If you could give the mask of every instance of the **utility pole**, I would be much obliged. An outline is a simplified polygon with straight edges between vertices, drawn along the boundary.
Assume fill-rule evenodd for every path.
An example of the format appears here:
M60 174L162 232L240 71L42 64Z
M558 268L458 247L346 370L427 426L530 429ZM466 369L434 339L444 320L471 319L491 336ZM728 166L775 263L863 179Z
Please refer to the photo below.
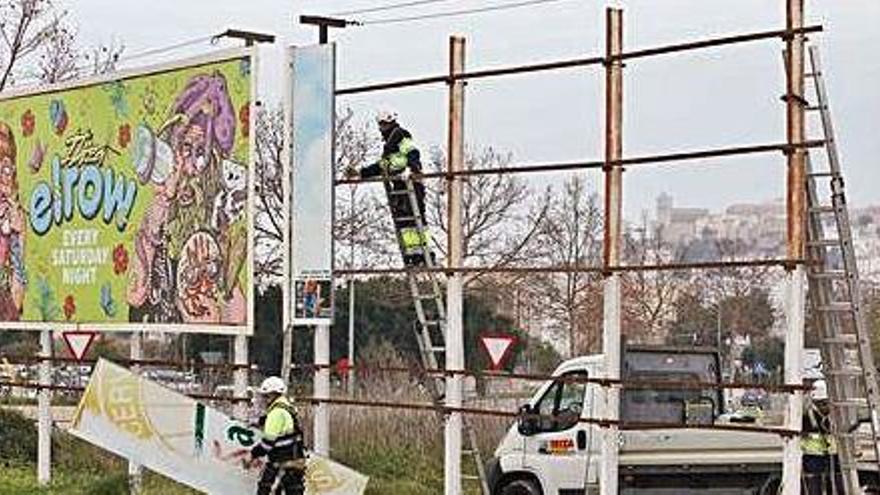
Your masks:
M463 276L461 272L452 272L447 279L447 337L445 357L445 369L452 372L464 370L463 305ZM452 79L449 85L448 141L448 172L453 173L464 169L464 81ZM447 268L453 269L463 265L463 190L461 176L453 176L447 181L448 201L448 246ZM461 494L462 417L460 412L451 412L446 415L445 436L445 495L457 495ZM465 71L465 38L453 35L450 39L450 61L449 70L451 78ZM454 409L462 407L462 374L455 373L446 376L446 406Z
M622 119L623 91L622 62L619 57L622 52L623 36L623 10L618 8L607 8L606 13L606 106L605 147L606 158L605 171L605 198L604 265L605 271L603 309L603 350L605 358L605 377L610 380L620 380L621 336L621 283L620 274L610 270L620 264L622 200L622 166L614 163L622 158ZM601 451L600 494L605 495L616 495L618 491L618 458L619 450L617 421L619 417L619 389L608 385L605 389L605 406L604 415L611 423L604 430L601 441Z
M803 356L806 271L805 266L806 190L806 150L802 148L790 148L787 155L787 258L793 262L786 275L786 321L784 366L785 385L801 386L803 382L802 360ZM794 146L802 144L805 136L804 93L804 49L805 35L793 34L786 37L786 86L787 144ZM798 434L783 439L782 494L795 495L801 492L802 453ZM802 431L803 391L792 391L788 396L785 423L786 429L798 432ZM802 28L804 24L804 0L786 0L786 29L793 30Z

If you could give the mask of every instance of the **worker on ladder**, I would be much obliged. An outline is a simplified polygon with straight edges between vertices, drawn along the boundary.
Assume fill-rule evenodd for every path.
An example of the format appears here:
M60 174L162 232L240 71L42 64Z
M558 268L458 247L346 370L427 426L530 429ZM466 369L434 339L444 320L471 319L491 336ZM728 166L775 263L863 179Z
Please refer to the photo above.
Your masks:
M836 447L832 434L831 421L826 382L820 379L815 381L807 402L804 413L801 444L803 459L804 493L808 495L844 494L839 468L837 464ZM832 482L836 485L833 489Z
M384 183L395 227L400 234L403 252L404 262L407 266L425 265L429 242L426 226L425 209L425 185L419 178L422 168L420 153L413 141L411 134L398 123L396 112L382 111L377 116L377 122L384 144L380 160L359 170L352 167L345 171L349 177L371 178L380 176L386 179ZM414 213L411 196L405 193L411 185L418 211ZM419 230L416 215L423 228Z
M265 379L259 388L260 395L264 397L268 406L266 415L263 420L263 436L261 441L251 449L251 458L258 459L267 455L268 459L258 483L257 495L268 495L272 493L282 493L271 491L279 477L281 488L286 495L303 495L305 491L304 477L305 473L305 455L302 431L300 427L296 412L287 396L287 386L280 377L274 376Z

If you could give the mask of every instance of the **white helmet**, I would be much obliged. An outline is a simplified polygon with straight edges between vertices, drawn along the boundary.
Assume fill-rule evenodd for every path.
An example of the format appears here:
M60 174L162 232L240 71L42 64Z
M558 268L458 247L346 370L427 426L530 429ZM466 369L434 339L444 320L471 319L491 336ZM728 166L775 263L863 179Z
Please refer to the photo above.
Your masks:
M287 386L281 378L277 376L272 376L265 379L261 384L259 392L264 395L269 394L279 394L284 395L287 391Z
M811 400L819 401L828 399L827 385L824 379L818 379L813 384L813 388L810 394Z
M377 113L376 119L377 123L381 124L386 123L392 123L396 122L398 117L397 113L392 111L386 110L382 110Z

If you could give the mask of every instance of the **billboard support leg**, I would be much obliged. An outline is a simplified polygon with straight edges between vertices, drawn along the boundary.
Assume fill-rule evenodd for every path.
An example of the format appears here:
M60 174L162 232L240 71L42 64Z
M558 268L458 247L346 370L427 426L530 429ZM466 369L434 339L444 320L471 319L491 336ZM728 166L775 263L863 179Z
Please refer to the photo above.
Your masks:
M38 452L37 477L39 485L47 485L51 480L51 431L52 427L51 406L51 391L47 389L40 389L38 395ZM41 330L40 341L41 348L40 357L45 358L51 358L53 353L52 342L52 330ZM50 361L44 359L40 364L40 385L51 385L52 366Z
M234 394L236 398L247 398L248 376L248 370L246 366L248 363L248 343L246 335L236 335L234 338L234 363L236 366L234 373ZM247 404L242 401L237 401L234 407L234 415L239 419L246 417Z
M128 467L129 490L132 495L136 495L142 493L142 466L138 463L129 460ZM130 359L135 362L143 359L143 349L142 345L143 337L143 332L132 332L130 340ZM138 364L133 364L130 368L132 372L139 373L140 367Z
M330 326L321 324L315 327L314 358L316 369L314 376L314 395L316 399L326 399L330 398L329 366L330 362ZM313 449L318 455L328 456L330 448L329 427L329 406L325 403L319 403L315 405L314 416L314 442Z

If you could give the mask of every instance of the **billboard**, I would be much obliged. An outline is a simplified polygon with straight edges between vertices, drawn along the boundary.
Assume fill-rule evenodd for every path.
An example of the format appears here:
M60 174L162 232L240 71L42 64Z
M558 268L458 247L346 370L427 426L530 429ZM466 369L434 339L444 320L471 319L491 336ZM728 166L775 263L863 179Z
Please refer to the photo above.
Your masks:
M75 413L70 433L87 441L195 489L215 495L235 495L256 493L257 482L265 460L250 460L249 450L260 441L260 433L250 426L230 418L216 410L137 375L122 367L102 359L96 366ZM364 492L368 478L347 467L320 456L310 455L307 464L306 479L307 495L356 495Z
M332 237L333 215L334 135L335 47L332 43L291 49L290 54L293 85L288 103L292 127L291 154L293 163L291 211L292 226L291 235L292 250L291 265L292 269L293 325L331 324L333 316L333 241Z
M27 92L0 94L0 328L68 330L85 325L90 329L131 330L133 322L149 325L148 329L247 333L250 329L252 270L252 116L254 55L251 49L236 49L169 65Z

